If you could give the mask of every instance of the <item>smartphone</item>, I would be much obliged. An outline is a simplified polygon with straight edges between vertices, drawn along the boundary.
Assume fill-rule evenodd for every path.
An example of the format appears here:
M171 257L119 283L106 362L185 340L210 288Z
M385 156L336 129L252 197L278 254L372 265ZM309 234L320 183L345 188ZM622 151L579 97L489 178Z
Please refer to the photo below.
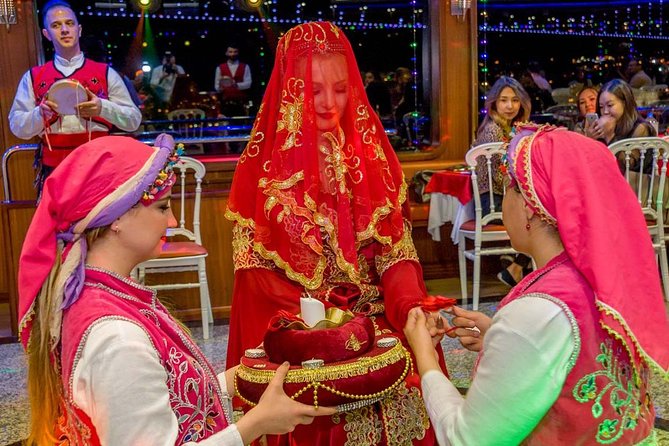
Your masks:
M587 113L585 116L585 118L588 124L591 124L595 122L598 118L598 117L597 113Z

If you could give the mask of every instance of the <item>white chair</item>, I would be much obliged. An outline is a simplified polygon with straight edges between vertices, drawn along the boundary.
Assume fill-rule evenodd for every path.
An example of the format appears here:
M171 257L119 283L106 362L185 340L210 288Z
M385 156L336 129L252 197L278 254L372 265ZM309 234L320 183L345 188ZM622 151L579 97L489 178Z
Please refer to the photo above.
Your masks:
M172 121L177 121L170 126L178 134L178 138L203 138L203 120L206 116L205 110L194 108L191 109L176 109L167 113L167 118ZM204 144L190 144L186 142L186 154L204 154Z
M669 299L669 267L667 259L666 243L664 222L666 205L669 200L669 191L667 191L666 177L669 158L669 141L658 137L644 137L621 140L611 144L609 148L622 165L626 179L636 194L639 203L646 219L653 245L659 258L665 299ZM641 166L638 172L632 170L633 166Z
M498 246L483 248L482 244L488 242L509 241L509 236L503 224L493 222L502 219L501 209L497 209L494 202L492 188L494 173L492 162L494 155L503 156L506 152L502 142L496 142L479 145L470 149L465 156L466 162L470 169L475 209L475 219L463 223L459 229L459 240L458 247L460 280L463 304L467 304L468 290L466 260L473 260L473 309L478 309L480 286L480 277L481 255L491 255L516 254L517 252L510 246ZM483 217L482 207L477 178L476 168L479 157L483 157L487 167L486 172L490 186L489 196L490 200L489 214ZM469 239L474 241L474 248L467 251L465 241Z
M179 180L175 186L179 185L178 195L173 197L173 201L179 200L179 227L167 229L167 237L182 237L188 241L169 241L165 243L159 257L142 263L138 267L137 276L140 283L144 283L145 274L193 271L198 272L198 281L191 283L173 283L154 285L150 287L156 290L199 288L203 334L204 339L209 339L209 323L213 321L213 317L209 294L205 260L208 254L207 250L202 245L200 229L200 214L202 182L206 172L205 167L200 161L189 157L181 157L180 161L173 168ZM192 189L192 182L186 180L192 175L195 181L193 210L186 213L186 196ZM186 215L192 215L192 228L186 228Z
M556 88L552 90L551 94L554 100L557 105L565 105L575 102L571 92L570 88Z

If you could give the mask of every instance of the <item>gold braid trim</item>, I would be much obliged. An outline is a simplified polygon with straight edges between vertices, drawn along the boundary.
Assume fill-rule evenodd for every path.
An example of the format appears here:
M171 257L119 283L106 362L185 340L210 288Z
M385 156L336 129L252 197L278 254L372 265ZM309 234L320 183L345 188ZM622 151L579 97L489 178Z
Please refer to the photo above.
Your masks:
M381 402L383 420L387 439L387 444L394 446L413 446L413 440L420 440L424 438L427 430L430 426L430 420L428 415L419 389L415 387L409 389L405 386L400 386L394 394L390 396Z
M293 280L301 284L306 288L311 290L319 288L323 281L323 276L327 263L325 257L320 257L317 265L314 271L314 276L310 278L304 274L296 272L292 268L277 252L267 250L260 242L254 242L253 247L255 251L259 253L262 257L275 263L277 267L281 268L291 280Z
M411 236L411 225L406 219L404 225L405 226L403 236L388 252L378 256L375 256L375 262L377 272L380 278L389 268L398 263L405 260L410 260L420 262Z
M379 356L372 358L361 358L357 361L369 365L362 373L354 374L346 374L351 371L350 363L336 366L328 366L318 369L301 369L289 371L284 382L289 383L309 383L289 397L294 400L310 389L313 389L313 405L318 409L318 389L322 388L335 395L354 400L363 400L384 398L399 386L403 387L404 380L413 369L411 357L407 350L399 342L396 346L404 350L397 355L398 360L387 359L384 364L381 359L391 353L395 348ZM384 390L368 394L352 394L341 391L319 381L333 380L366 374L397 362L405 358L405 366L401 374L396 381ZM257 404L244 397L239 390L238 379L259 384L267 384L275 376L275 371L259 371L255 369L240 365L234 376L235 394L245 403L252 406ZM327 376L321 376L325 369L331 369ZM256 374L265 376L257 377ZM339 378L338 373L343 374Z
M301 284L308 289L316 289L320 287L323 281L323 276L326 266L326 259L323 257L320 258L314 272L314 276L310 278L303 274L294 271L286 261L276 252L267 250L260 242L253 242L253 251L259 254L265 259L273 262L278 268L282 269L289 278ZM225 215L226 218L244 227L255 229L255 224L253 220L244 218L238 213L227 209Z
M411 356L399 341L395 346L380 355L372 357L362 357L355 361L337 365L326 365L317 369L302 369L289 370L284 381L286 383L307 383L336 380L360 376L376 371L405 359L407 366L399 381L402 382L411 367ZM258 384L267 384L275 377L275 371L269 370L259 370L241 364L234 375L245 381ZM358 395L350 398L368 399L374 397L370 395Z
M225 214L224 213L225 218L231 221L239 224L244 227L255 229L255 223L253 219L247 219L243 217L237 212L232 211L227 207Z
M406 200L407 190L407 185L403 176L399 194L398 195L398 201L397 206L393 206L392 202L386 197L386 204L375 209L373 213L371 221L365 230L357 233L356 238L359 243L373 237L376 240L385 245L390 245L392 242L392 236L383 236L379 234L376 228L379 221L388 215L393 209L401 207Z
M32 303L29 309L20 322L18 329L18 335L20 340L21 334L28 324L34 317L36 313L35 308L36 298ZM28 339L26 345L29 345L30 339L32 335L32 329L29 334Z
M645 351L639 343L623 317L614 309L601 301L596 300L596 304L599 311L612 317L621 324L627 336L634 345L639 357L650 367L659 373L659 374L665 381L669 381L669 370L664 370L660 364L658 363L649 355ZM620 341L625 348L631 360L632 367L634 365L634 360L635 356L626 340L622 337L620 333L600 320L600 326L612 336Z
M232 229L233 233L232 245L233 249L233 262L234 270L251 269L259 268L273 270L275 265L272 262L261 257L256 254L253 249L253 234L254 232L252 228L243 226L239 224L234 224Z
M523 153L522 161L524 165L525 175L527 180L527 184L519 184L521 193L525 199L536 209L540 219L552 226L557 227L557 221L555 217L550 214L541 201L536 192L532 176L531 155L531 149L535 139L540 135L547 132L560 129L547 124L539 127L532 135L522 138L517 145L521 146L517 151L516 159L514 160L517 166L518 160L518 154ZM517 177L517 168L516 175Z
M354 264L347 261L338 243L338 239L335 226L327 216L321 213L314 214L315 223L323 229L328 234L327 243L335 257L336 264L340 271L344 272L354 284L359 284L361 281L361 275Z
M391 243L392 238L389 236L384 237L377 233L376 226L380 219L390 214L392 208L392 204L388 198L386 198L386 204L375 209L370 222L365 230L357 233L356 236L357 241L360 242L373 237L382 243L387 244Z

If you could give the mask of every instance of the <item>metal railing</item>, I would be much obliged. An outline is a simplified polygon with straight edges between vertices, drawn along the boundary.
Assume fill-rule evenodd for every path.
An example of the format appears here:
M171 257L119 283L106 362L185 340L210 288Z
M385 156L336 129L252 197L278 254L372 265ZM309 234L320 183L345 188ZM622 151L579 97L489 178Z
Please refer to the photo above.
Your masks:
M12 201L11 189L8 172L8 166L10 158L16 153L28 151L34 151L38 149L38 144L22 144L10 147L4 153L2 159L2 176L4 196L3 198L5 202ZM185 138L173 134L175 143L182 143L187 146L197 144L227 143L230 142L247 142L251 136L247 134L242 135L228 136L208 136ZM134 135L134 138L148 145L152 145L158 133L170 133L169 132L148 132L144 135L141 133ZM387 135L396 135L398 130L394 129L384 129ZM119 133L119 135L127 135L127 133Z
M38 148L38 144L24 144L13 146L6 150L2 158L2 177L3 183L4 201L7 202L12 201L8 171L8 165L10 157L17 153L30 151L33 152Z

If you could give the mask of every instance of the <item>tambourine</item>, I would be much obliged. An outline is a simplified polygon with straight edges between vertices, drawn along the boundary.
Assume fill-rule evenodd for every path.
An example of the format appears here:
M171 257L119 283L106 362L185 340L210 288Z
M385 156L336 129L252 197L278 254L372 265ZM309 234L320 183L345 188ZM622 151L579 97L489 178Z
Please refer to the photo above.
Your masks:
M263 345L268 349L256 348L247 350L235 374L235 390L240 399L251 406L256 405L281 364L271 359L287 360L286 352L290 352L291 365L283 385L284 390L288 396L297 401L314 406L336 406L340 413L372 404L386 397L403 383L412 368L411 355L397 337L385 334L366 338L366 325L360 318L369 319L357 315L340 326L317 330L290 329L300 320L284 320L283 330L270 329L267 334L279 332L279 336L270 336L271 342ZM271 350L282 350L282 354ZM347 359L332 361L342 357ZM307 342L311 336L313 342ZM319 349L313 350L313 345Z
M59 115L78 115L77 104L87 101L88 97L87 91L81 83L77 81L68 79L62 79L55 82L49 89L47 93L47 99L57 104L58 108L57 110Z

